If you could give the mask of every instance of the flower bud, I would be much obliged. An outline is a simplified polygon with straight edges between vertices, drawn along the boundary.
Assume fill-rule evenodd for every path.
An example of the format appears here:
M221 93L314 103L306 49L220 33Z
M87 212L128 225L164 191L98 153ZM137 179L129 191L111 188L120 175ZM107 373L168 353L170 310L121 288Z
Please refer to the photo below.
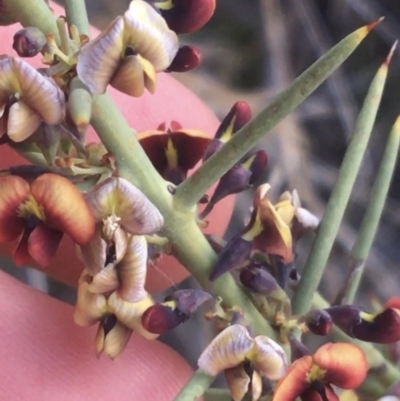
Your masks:
M155 7L157 7L166 21L170 29L174 30L177 33L190 33L198 30L207 23L213 14L215 9L215 0L153 0Z
M320 310L314 309L309 312L304 318L304 322L308 329L314 334L322 336L328 335L332 329L332 320L330 315L324 310Z
M239 193L249 188L264 172L267 166L268 159L265 150L261 150L250 156L243 164L237 164L228 171L220 180L207 206L201 214L201 218L203 218L209 213L210 213L215 204L224 198L230 195Z
M246 240L239 236L236 236L230 240L222 251L219 255L216 263L213 267L210 276L210 281L214 281L218 278L223 274L235 268L241 267L248 259L253 246L252 241Z
M216 133L214 138L209 145L205 152L203 157L203 161L205 161L222 147L224 143L228 142L232 135L244 126L251 118L251 111L249 106L245 101L240 101L235 103L220 125Z
M240 273L240 281L245 287L250 289L254 293L267 296L276 291L281 290L279 286L273 276L265 270L252 264L242 269Z
M34 27L27 27L16 32L13 39L13 48L17 53L21 57L32 57L36 56L40 52L41 52L47 41L45 36L38 28Z
M198 67L202 60L201 52L195 47L191 46L184 46L180 47L175 57L170 65L166 71L171 72L186 72L194 69Z

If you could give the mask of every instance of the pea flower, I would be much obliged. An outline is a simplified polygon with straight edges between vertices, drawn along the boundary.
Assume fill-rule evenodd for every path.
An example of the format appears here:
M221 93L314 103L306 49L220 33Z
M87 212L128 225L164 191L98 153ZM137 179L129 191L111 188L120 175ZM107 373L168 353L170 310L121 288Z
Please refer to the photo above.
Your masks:
M187 176L188 170L192 169L202 158L207 147L211 140L206 134L200 131L185 129L177 122L172 121L169 128L165 124L161 124L155 131L151 131L140 133L138 137L140 143L150 160L156 169L164 179L177 185L183 181Z
M124 15L118 17L97 37L82 48L78 59L77 70L78 75L82 82L89 88L92 93L104 93L108 84L120 91L131 96L138 97L142 95L145 89L154 94L156 83L156 72L164 71L170 66L178 51L178 39L176 33L169 29L165 21L157 11L147 2L140 0L133 0Z
M276 257L284 266L290 266L293 259L293 240L292 229L295 219L305 229L313 229L319 220L304 209L300 208L297 204L293 204L289 193L284 193L280 200L274 205L268 198L269 184L263 184L257 188L254 195L253 208L252 214L249 222L239 235L235 236L229 241L220 254L210 276L212 282L226 272L244 265L248 259L252 250L258 250L268 255ZM281 279L277 282L283 286ZM307 213L306 218L303 218L305 213Z
M65 105L64 94L51 78L44 75L24 61L18 58L6 57L0 60L0 138L6 134L12 141L17 142L23 141L32 135L40 125L42 121L50 125L54 125L59 123L64 119Z
M112 177L103 181L85 194L86 201L93 213L96 223L96 229L91 243L80 248L80 254L85 266L78 288L78 294L74 317L75 322L81 326L99 324L95 342L97 354L105 353L113 360L124 350L133 330L147 338L152 339L158 336L144 329L142 322L142 314L155 303L145 289L148 253L147 242L144 235L153 233L159 230L163 223L163 218L157 209L140 190L122 178Z
M212 296L208 293L201 290L186 289L176 291L164 299L164 302L155 304L145 311L142 317L142 323L144 328L151 333L162 334L177 327L179 325L187 321L190 317L199 307L203 303L213 300Z
M47 267L55 253L64 233L70 236L74 242L82 246L89 243L95 230L95 222L92 214L82 195L68 179L54 174L42 174L30 184L22 178L17 176L6 176L0 177L0 243L12 241L17 241L17 245L14 251L13 258L15 264L22 265L28 262L31 256L41 267Z
M272 401L294 401L299 397L304 401L310 401L323 400L336 401L338 399L333 390L332 385L336 386L343 389L353 389L359 386L364 380L367 374L368 368L368 364L364 352L356 345L344 343L328 343L319 348L313 356L309 355L304 356L294 362L289 368L286 374L278 383L275 389Z
M350 305L333 306L324 310L331 316L333 323L337 325L340 329L350 336L363 341L385 344L391 344L400 341L400 309L396 308L397 305L392 301L379 313L375 314L371 314L357 307ZM394 304L394 307L390 306Z
M285 375L287 368L287 362L285 353L281 346L272 340L265 336L257 336L253 339L250 335L247 328L239 324L235 324L230 326L217 335L202 353L198 361L198 366L208 374L214 376L224 371L228 386L234 401L241 401L251 386L253 400L258 400L262 392L262 377L266 378L270 380L279 380ZM249 377L247 368L249 363L253 371Z

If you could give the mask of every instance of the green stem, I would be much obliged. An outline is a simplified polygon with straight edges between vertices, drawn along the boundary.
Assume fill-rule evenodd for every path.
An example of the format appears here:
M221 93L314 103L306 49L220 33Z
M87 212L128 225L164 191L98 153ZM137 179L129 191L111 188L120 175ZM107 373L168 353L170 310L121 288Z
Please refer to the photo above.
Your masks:
M69 25L73 25L77 26L79 33L88 36L90 39L90 31L88 17L85 2L84 0L65 0L65 7L66 15Z
M184 212L174 209L173 198L166 183L153 167L128 124L108 95L94 96L91 122L106 148L115 156L119 175L140 188L157 207L164 217L164 231L174 249L174 253L180 262L185 266L204 288L209 289L210 285L208 277L216 260L216 255L197 225L195 219L195 208ZM264 334L276 339L275 332L254 306L250 299L243 293L235 282L232 276L227 274L218 279L213 285L213 292L222 298L225 305L230 306L237 305L243 310L246 318L253 328L256 334Z
M361 225L356 241L351 252L352 268L348 286L342 304L352 304L354 300L364 269L365 263L373 243L384 207L396 164L400 142L400 115L394 124L388 139L381 164L371 191L369 204Z
M387 75L389 56L379 69L372 82L357 120L354 132L339 171L337 181L332 192L311 251L307 259L302 277L292 302L293 314L304 315L310 308L313 296L317 289L340 226L343 216L369 140L382 95Z
M43 0L2 0L6 6L24 27L34 26L40 29L45 34L53 34L56 42L59 46L60 42L60 38L55 18L48 6Z
M191 378L186 384L175 398L174 401L195 401L199 399L209 387L215 379L215 377L209 375L200 369L198 369Z
M372 391L377 392L374 394L369 393L369 397L376 399L382 397L390 386L400 380L400 371L389 362L384 357L372 344L355 339L348 336L334 325L333 332L334 340L354 344L360 347L364 352L368 360L370 371L369 369L368 377L359 389L362 392ZM328 302L320 295L316 293L313 300L313 306L319 309L324 309L330 306Z
M205 392L203 397L204 401L231 401L232 399L230 392L228 390L220 389L209 389Z
M175 199L177 206L181 209L188 209L195 205L212 185L217 181L255 145L263 137L276 125L308 97L334 70L340 66L343 62L355 49L377 22L359 29L348 36L326 53L302 74L284 91L275 98L267 108L235 134L220 150L211 157L190 177L178 186Z

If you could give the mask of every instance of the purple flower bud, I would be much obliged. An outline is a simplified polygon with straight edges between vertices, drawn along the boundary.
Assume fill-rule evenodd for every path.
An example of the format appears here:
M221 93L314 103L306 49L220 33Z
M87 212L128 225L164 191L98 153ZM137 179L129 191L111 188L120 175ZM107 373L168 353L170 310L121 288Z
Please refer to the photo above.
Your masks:
M304 321L309 330L314 334L322 336L328 335L332 329L332 320L330 315L324 310L320 310L314 309L309 312L305 317L304 315Z
M46 39L44 34L36 27L29 27L22 29L15 33L13 43L13 48L17 53L21 57L33 57L39 53L42 50L46 43Z

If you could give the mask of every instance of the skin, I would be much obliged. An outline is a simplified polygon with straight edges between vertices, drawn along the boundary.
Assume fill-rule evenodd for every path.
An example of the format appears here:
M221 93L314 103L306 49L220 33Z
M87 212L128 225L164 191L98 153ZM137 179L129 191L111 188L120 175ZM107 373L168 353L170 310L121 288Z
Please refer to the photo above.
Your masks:
M99 361L94 355L94 342L95 328L81 328L74 325L72 318L73 308L49 297L21 283L0 271L0 289L1 339L0 356L2 371L0 378L0 392L3 399L40 401L53 400L140 400L171 401L193 372L185 361L171 349L156 341L149 342L134 334L123 355L113 362L103 355ZM146 94L137 100L111 90L112 95L132 127L139 131L153 129L162 121L178 120L185 127L204 130L212 135L218 126L218 121L215 116L198 98L168 75L160 74L156 95ZM65 239L52 265L46 269L46 273L66 283L74 285L82 267L72 252L72 244ZM167 259L155 268L149 269L148 288L151 292L162 289L185 278L188 273L177 263ZM11 47L13 33L20 28L18 24L7 28L1 28L0 54L16 55ZM0 151L0 170L13 165L26 163L22 158L6 146L1 146ZM0 253L10 256L10 246L1 245ZM96 140L95 133L89 132L89 141ZM56 6L52 6L58 15L61 10ZM36 59L32 62L37 66L41 64ZM220 214L221 209L215 211L216 216Z

